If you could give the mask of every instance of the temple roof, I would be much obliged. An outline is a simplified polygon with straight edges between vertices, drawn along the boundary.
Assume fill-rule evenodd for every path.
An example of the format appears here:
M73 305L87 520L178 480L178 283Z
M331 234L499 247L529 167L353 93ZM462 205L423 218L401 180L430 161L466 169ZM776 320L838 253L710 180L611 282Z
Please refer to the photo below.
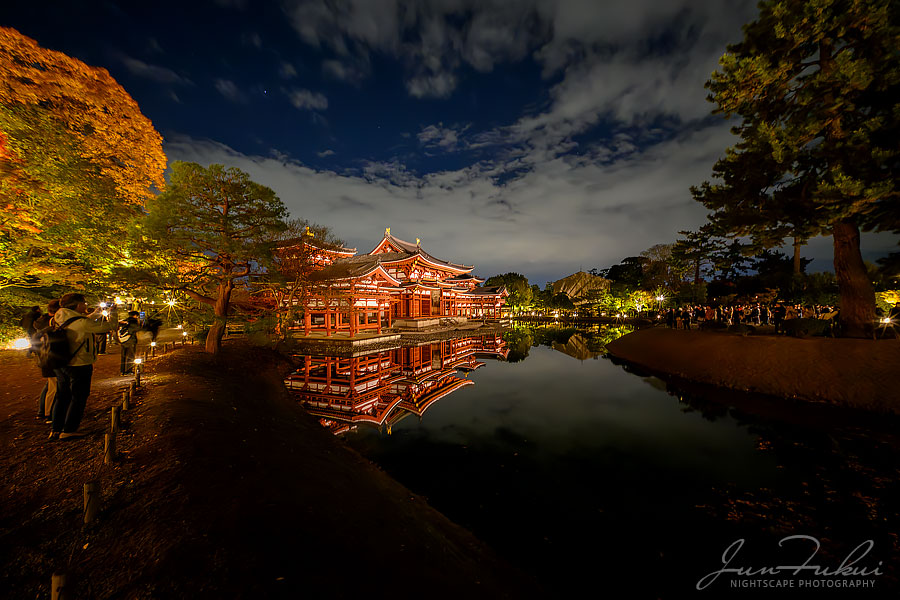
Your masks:
M377 270L379 267L383 269L382 262L379 256L367 255L362 255L337 260L332 264L318 271L313 272L310 276L310 280L315 282L356 277L363 277ZM390 279L399 284L397 280L385 272Z
M304 243L317 248L332 252L343 253L356 254L357 249L344 247L340 245L327 243L317 239L309 235L304 234L299 237L292 238L278 242L276 245L277 248L281 249L299 246Z
M498 295L504 293L506 290L505 286L492 286L488 287L476 287L470 290L466 290L465 294L470 295Z
M369 254L372 255L375 251L380 249L387 243L398 252L389 252L385 254L401 254L405 258L415 256L419 256L439 266L443 266L453 270L469 272L475 267L453 263L433 256L422 249L419 245L404 241L394 236L386 231L383 238Z
M461 282L476 281L482 283L486 280L469 273L466 274L464 274L448 278L444 281L451 282Z

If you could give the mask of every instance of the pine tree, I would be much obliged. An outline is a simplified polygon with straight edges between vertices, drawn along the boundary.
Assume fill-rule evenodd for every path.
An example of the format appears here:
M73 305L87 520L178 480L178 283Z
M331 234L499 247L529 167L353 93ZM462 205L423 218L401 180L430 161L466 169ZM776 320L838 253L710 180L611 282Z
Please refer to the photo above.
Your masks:
M744 40L727 51L707 86L720 114L741 117L741 123L732 130L742 139L713 168L721 183L706 183L692 190L696 199L715 211L710 219L731 233L750 235L761 245L775 247L787 236L801 242L818 234L833 236L835 273L841 289L841 314L846 335L858 337L870 334L874 323L874 294L860 252L860 231L900 231L900 205L896 180L900 158L897 141L900 127L900 7L888 0L771 0L760 3L760 18L744 27Z
M226 169L221 165L212 165L207 169L195 163L176 162L172 164L169 186L156 200L144 226L145 235L154 240L160 250L177 258L182 284L178 288L190 297L213 308L216 319L207 337L206 350L214 354L219 350L236 282L263 270L272 258L272 250L280 233L285 230L286 207L271 189L251 181L247 174L235 168Z

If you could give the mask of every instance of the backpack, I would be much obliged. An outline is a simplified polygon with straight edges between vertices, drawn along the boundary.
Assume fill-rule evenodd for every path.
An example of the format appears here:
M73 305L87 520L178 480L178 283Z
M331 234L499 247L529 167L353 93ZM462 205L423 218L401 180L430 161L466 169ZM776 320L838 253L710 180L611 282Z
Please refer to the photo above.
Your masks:
M65 330L74 320L86 318L82 316L76 316L66 320L61 326L52 321L50 326L39 331L36 335L37 342L35 346L39 365L45 378L52 376L55 369L67 366L72 359L86 342L86 338L74 352L71 349Z
M117 333L119 342L122 343L128 342L131 338L133 334L129 331L130 323L126 323L120 326Z

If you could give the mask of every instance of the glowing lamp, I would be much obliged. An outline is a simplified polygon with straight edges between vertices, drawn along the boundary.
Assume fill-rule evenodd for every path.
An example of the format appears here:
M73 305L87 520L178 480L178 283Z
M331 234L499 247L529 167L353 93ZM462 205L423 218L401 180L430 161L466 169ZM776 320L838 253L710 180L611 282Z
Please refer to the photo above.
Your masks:
M104 309L104 310L101 311L102 316L107 317L109 315L109 311L108 311Z
M171 299L166 302L166 304L171 307L174 306L175 306L176 302L174 299Z
M177 329L182 329L183 327L183 325L179 324L177 327Z
M658 296L656 297L657 301L661 302L666 298L663 296Z
M101 308L105 308L107 305L107 303L105 302L101 302L100 305Z
M135 358L134 360L134 364L137 365L138 365L142 364L143 360L140 358Z
M885 317L881 319L881 323L884 324L889 324L891 323L891 319L889 317Z
M151 341L150 346L152 347L154 347L158 344L154 341Z
M121 304L122 302L122 298L118 296L117 295L114 299L114 303L117 304Z
M183 331L182 334L182 336L186 336L189 334L185 331Z
M24 350L30 347L30 341L26 338L18 338L13 343L13 348L19 350Z

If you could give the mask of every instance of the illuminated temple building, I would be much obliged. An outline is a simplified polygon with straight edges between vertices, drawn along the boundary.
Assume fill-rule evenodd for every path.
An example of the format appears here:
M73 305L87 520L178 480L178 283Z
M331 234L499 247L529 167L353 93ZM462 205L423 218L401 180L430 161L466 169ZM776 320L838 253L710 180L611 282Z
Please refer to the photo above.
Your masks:
M303 335L318 334L328 336L339 333L353 337L361 333L381 334L383 328L419 329L453 321L458 324L470 319L499 320L508 292L502 287L483 287L484 280L470 274L475 267L453 263L437 258L422 249L418 239L415 244L395 238L387 227L381 241L367 254L357 255L356 249L328 246L307 235L282 245L279 250L283 257L300 252L316 270L309 276L310 286L303 299Z

